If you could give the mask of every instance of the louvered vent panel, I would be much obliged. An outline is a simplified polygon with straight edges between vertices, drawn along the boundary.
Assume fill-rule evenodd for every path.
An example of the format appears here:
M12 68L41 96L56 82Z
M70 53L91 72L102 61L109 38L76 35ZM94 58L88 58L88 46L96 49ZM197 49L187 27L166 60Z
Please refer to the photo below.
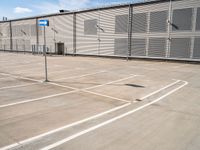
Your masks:
M194 43L193 57L193 58L198 59L200 59L200 37L196 37Z
M157 12L151 12L150 15L150 32L166 32L167 30L167 23L168 11L161 11Z
M136 14L133 14L133 24L132 22L133 26L132 29L133 33L143 33L147 32L147 13L140 13Z
M149 40L149 44L148 55L151 57L165 57L166 51L166 39L164 38L150 38Z
M196 30L200 30L200 8L198 8L197 11L196 25Z
M190 56L190 51L191 39L189 38L172 38L171 43L170 53L170 57L175 58L189 58Z
M173 15L172 30L175 31L187 30L191 30L192 28L192 17L193 9L191 8L188 8L184 9L177 9L173 11Z
M117 38L119 39L115 39L115 48L114 55L123 56L127 56L128 52L128 46L127 48L128 40L127 38Z
M132 45L131 56L145 56L146 54L146 39L132 39Z
M127 33L128 31L128 15L117 15L119 16L115 16L115 33Z

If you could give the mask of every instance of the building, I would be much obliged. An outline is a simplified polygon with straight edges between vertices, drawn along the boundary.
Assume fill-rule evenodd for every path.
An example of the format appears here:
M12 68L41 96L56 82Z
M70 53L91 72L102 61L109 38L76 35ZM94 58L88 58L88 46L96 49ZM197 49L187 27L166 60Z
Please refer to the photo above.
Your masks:
M48 53L67 54L93 55L104 56L129 57L143 58L164 59L189 60L196 61L200 61L200 0L156 0L152 1L99 8L68 12L19 19L0 22L0 49L7 51L24 51L36 53L42 53L44 43L43 30L44 29L38 26L38 21L42 19L48 19L50 23L49 27L46 27L47 47Z

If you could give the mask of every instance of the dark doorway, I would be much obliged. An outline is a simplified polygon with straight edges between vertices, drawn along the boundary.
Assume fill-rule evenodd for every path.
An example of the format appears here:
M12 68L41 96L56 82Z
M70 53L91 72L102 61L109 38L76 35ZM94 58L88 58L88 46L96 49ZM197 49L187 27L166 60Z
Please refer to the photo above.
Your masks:
M57 43L57 54L60 55L64 55L64 43Z

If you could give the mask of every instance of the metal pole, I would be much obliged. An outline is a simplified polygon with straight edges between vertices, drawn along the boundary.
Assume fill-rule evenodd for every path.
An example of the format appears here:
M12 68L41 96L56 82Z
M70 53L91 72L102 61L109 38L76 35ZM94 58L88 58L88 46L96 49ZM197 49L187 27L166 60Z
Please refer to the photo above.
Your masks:
M45 82L49 82L48 79L47 72L48 74L47 69L47 63L46 50L46 38L45 25L44 28L44 50L45 64Z
M168 22L168 48L166 54L167 59L169 56L170 58L170 52L171 40L171 36L170 31L171 33L172 18L171 19L172 15L171 17L172 9L172 1L170 0L169 3L169 8L168 19L167 24Z

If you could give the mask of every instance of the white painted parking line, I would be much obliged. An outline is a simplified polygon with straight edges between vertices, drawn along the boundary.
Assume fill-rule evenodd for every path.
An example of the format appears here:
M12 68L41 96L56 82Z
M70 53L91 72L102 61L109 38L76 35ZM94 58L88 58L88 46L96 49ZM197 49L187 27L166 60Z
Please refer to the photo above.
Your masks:
M133 78L137 76L141 76L139 75L131 75L128 77L116 80L110 82L104 83L106 84L101 84L99 85L86 88L84 89L86 90L93 89L99 87L100 87L111 84L119 82Z
M0 74L9 76L14 78L23 79L36 82L41 82L39 83L43 82L43 81L30 78L26 77L18 76L7 73L0 73Z
M30 84L25 84L12 86L2 87L0 87L0 90L8 89L15 88L23 87L37 84L39 83L28 83Z
M103 97L108 97L106 98L114 99L120 101L129 103L130 101L118 98L106 95L94 92L86 90L82 90L82 91L96 95Z
M88 94L89 92L96 95L100 96L114 99L120 101L118 100L125 102L129 102L129 101L122 99L121 99L114 97L109 96L97 93L88 91L88 89L92 89L98 87L110 84L122 81L138 76L140 75L133 75L126 78L124 78L117 80L113 80L115 81L108 82L104 84L101 84L97 86L93 86L89 88L80 89L72 87L59 84L51 82L47 82L47 84L49 84L65 88L69 88L74 90L69 92L70 93L79 91L83 91L86 90ZM48 98L59 96L61 95L58 94L54 94L56 95L52 95L38 98L34 99L27 100L14 103L12 103L4 105L0 105L0 108L16 105L17 105L30 102L42 100ZM20 77L8 74L7 75L13 76L15 78L20 78L41 83L42 81L37 80L24 77ZM0 74L4 74L5 73L0 73ZM63 95L65 95L64 93ZM67 93L68 95L68 92Z
M34 137L29 138L27 139L13 144L0 148L0 150L7 150L15 147L21 145L29 143L42 138L46 136L50 135L63 130L77 125L81 124L86 122L100 117L110 113L116 111L125 107L129 106L132 103L127 103L122 105L111 109L98 114L84 119L77 121L67 125L61 127L50 131L36 136Z
M142 100L155 94L169 87L174 85L179 82L181 81L179 80L178 80L174 82L169 84L170 85L168 85L164 87L149 94L139 99Z
M72 90L74 91L65 92L57 94L50 95L38 98L32 99L21 101L15 103L11 103L3 105L0 105L0 108L4 108L5 107L17 105L31 102L40 101L45 99L50 98L56 97L69 94L72 93L77 92L77 90Z
M80 75L78 76L72 76L64 78L62 78L54 80L54 81L58 81L68 79L73 79L85 77L94 75L106 72L107 71L101 71L93 73L92 73Z
M52 82L47 82L47 84L49 84L61 87L65 88L69 88L74 90L78 90L80 89L69 86L59 84Z
M118 116L108 120L95 126L89 128L80 132L70 136L64 139L52 144L45 147L39 150L47 150L52 149L65 143L81 136L85 134L95 130L109 124L121 119L132 114L145 108L161 100L167 96L182 88L183 87L189 83L185 81L184 80L184 84L173 90L165 94L157 99L146 104L137 108L127 112Z

